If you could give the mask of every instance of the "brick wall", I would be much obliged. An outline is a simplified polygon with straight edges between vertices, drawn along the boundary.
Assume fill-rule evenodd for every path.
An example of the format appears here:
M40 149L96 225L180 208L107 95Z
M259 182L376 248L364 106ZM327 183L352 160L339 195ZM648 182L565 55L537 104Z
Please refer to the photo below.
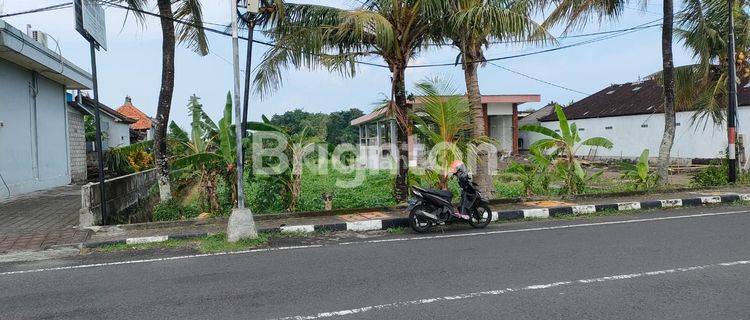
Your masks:
M86 156L84 120L82 114L76 110L68 107L68 123L70 166L71 179L73 183L84 183L87 179Z

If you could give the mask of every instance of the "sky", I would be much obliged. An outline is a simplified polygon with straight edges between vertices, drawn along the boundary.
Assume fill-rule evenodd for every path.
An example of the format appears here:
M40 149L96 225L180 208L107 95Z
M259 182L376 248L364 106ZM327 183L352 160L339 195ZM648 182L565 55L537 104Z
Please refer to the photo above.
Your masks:
M655 27L601 41L556 51L495 62L500 65L542 80L585 93L594 93L612 84L637 81L661 69L661 28ZM118 8L106 8L107 50L97 52L100 100L108 106L116 108L123 104L126 95L132 96L133 104L149 115L155 116L161 78L161 31L158 18L147 18L143 26L131 17L126 20L126 11ZM262 100L256 95L250 97L250 120L259 120L262 114L269 116L298 108L311 112L330 112L358 107L368 113L390 94L390 76L387 69L360 65L354 78L348 78L322 70L288 70L284 75L284 87ZM176 48L175 88L170 118L185 128L190 122L186 105L191 94L199 96L206 111L215 119L222 113L227 93L233 86L231 38L209 33L210 54L203 58L181 44ZM56 40L63 56L85 70L90 70L89 44L75 31L73 8L53 11L10 17L3 19L20 30L25 30L27 24L50 35ZM584 98L584 94L566 90L512 73L488 64L479 70L480 91L484 94L541 94L541 102L521 105L521 110L539 108L551 101L566 103ZM576 34L622 29L641 25L661 18L661 1L651 1L644 7L634 0L617 21L591 22L584 28L569 32ZM461 66L441 67L409 69L406 74L408 92L416 82L429 77L449 78L458 92L466 92ZM599 37L559 39L557 44L539 45L494 45L485 52L487 59L536 51ZM230 0L203 0L204 21L224 24L230 21ZM425 50L409 63L413 65L456 61L457 50L445 47ZM67 2L67 0L0 0L0 14L10 13ZM320 4L343 8L353 8L356 4L353 0L299 0L290 2ZM692 55L676 40L674 50L675 65L691 63ZM253 67L258 64L267 48L255 43L253 51ZM245 42L241 41L240 62L245 62ZM364 60L383 64L382 60L374 57ZM51 50L59 50L54 41L50 41ZM150 11L156 12L155 1L151 1ZM552 34L559 35L562 30L552 29Z

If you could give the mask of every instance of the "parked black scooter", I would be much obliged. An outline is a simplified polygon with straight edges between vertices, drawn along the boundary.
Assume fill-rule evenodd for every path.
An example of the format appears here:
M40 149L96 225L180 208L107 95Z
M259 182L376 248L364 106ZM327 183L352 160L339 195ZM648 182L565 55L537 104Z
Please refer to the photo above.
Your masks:
M445 190L427 189L413 186L412 193L414 198L410 200L408 209L411 228L420 234L429 231L433 226L456 222L468 222L473 228L484 228L491 222L492 214L487 201L476 188L476 184L470 181L468 174L462 164L458 165L454 174L458 178L461 189L461 201L459 207L455 208L452 203L452 192Z

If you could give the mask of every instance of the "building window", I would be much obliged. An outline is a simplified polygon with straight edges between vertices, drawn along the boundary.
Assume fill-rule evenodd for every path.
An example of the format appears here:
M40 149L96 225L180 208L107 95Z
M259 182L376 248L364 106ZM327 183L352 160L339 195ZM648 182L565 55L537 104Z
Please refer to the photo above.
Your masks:
M366 134L367 132L367 145L369 146L373 146L377 145L377 140L376 142L377 136L377 125L376 123L372 123L367 125Z
M641 127L644 128L648 128L648 124L642 124Z
M611 130L614 128L611 126L605 126L605 130Z
M382 145L383 144L388 144L390 141L390 125L389 127L390 122L379 122L378 124L380 128L381 140L378 142Z
M681 125L678 121L676 124L676 126L680 126Z
M585 128L579 128L578 131L585 131Z
M367 145L367 137L365 131L365 126L359 126L359 144L365 146Z
M553 131L557 132L560 132L560 129L556 129Z

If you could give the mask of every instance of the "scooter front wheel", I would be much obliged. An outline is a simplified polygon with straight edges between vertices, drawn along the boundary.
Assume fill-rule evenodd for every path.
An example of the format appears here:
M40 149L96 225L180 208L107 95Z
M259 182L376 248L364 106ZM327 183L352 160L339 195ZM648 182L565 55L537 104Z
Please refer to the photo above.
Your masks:
M428 213L431 211L429 206L423 205L418 205L411 210L409 215L410 227L418 233L423 233L428 232L433 223L429 219L418 214L418 212L422 211Z
M492 218L492 212L487 205L482 204L474 208L474 209L469 220L470 225L475 228L485 228L491 222Z

